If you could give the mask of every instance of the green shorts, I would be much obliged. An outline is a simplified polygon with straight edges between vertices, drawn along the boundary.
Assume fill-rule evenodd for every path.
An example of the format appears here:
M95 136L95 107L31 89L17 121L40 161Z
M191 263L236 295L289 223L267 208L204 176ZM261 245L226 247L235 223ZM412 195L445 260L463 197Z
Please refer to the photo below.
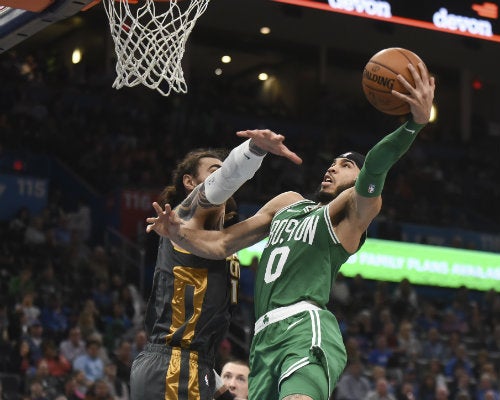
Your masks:
M276 322L272 322L263 329L257 332L253 338L250 355L249 400L267 400L282 399L289 394L301 394L310 396L315 400L328 400L345 366L347 359L345 348L337 321L331 311L319 310L313 310L303 311Z

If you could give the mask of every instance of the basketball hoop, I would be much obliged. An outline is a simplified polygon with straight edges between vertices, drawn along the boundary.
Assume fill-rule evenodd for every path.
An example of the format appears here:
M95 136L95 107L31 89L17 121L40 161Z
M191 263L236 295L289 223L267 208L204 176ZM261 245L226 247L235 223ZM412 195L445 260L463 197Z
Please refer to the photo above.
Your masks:
M154 0L102 0L108 17L110 29L114 42L117 59L116 66L117 76L113 84L114 88L119 89L125 86L130 87L142 84L159 92L164 96L168 96L172 90L178 93L187 93L187 88L181 64L187 40L197 20L206 10L209 0L180 0L162 1L166 10L157 10L157 5Z

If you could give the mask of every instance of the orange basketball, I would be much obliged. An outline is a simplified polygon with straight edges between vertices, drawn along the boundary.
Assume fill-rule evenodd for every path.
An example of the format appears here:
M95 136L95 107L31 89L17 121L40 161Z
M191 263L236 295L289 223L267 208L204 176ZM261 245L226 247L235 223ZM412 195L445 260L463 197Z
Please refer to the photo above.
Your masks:
M399 73L412 85L414 85L414 80L408 68L409 62L419 71L417 64L423 61L413 52L403 48L387 48L375 54L368 62L365 67L363 72L362 83L363 90L367 99L375 108L384 113L392 115L401 115L409 113L410 109L408 104L390 93L392 89L405 94L409 92L406 89L396 78Z

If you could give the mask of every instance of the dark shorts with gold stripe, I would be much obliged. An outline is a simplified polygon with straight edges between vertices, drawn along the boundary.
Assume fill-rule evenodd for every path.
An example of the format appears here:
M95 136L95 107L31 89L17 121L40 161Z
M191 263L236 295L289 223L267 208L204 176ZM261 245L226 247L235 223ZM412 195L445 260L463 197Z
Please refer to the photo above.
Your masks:
M131 400L212 400L215 389L215 379L212 365L207 360L203 360L196 352L185 349L156 344L148 344L145 350L138 355L132 365L130 381L131 389Z

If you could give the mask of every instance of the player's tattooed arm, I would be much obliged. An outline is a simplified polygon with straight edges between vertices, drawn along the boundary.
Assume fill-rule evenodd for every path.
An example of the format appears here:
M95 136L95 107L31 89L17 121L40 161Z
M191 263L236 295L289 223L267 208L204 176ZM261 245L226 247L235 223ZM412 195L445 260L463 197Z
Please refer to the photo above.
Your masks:
M219 205L215 205L209 202L206 197L205 189L205 185L206 184L202 183L196 187L189 195L179 206L176 211L179 218L185 221L190 220L195 214L198 207L205 209L219 207Z

